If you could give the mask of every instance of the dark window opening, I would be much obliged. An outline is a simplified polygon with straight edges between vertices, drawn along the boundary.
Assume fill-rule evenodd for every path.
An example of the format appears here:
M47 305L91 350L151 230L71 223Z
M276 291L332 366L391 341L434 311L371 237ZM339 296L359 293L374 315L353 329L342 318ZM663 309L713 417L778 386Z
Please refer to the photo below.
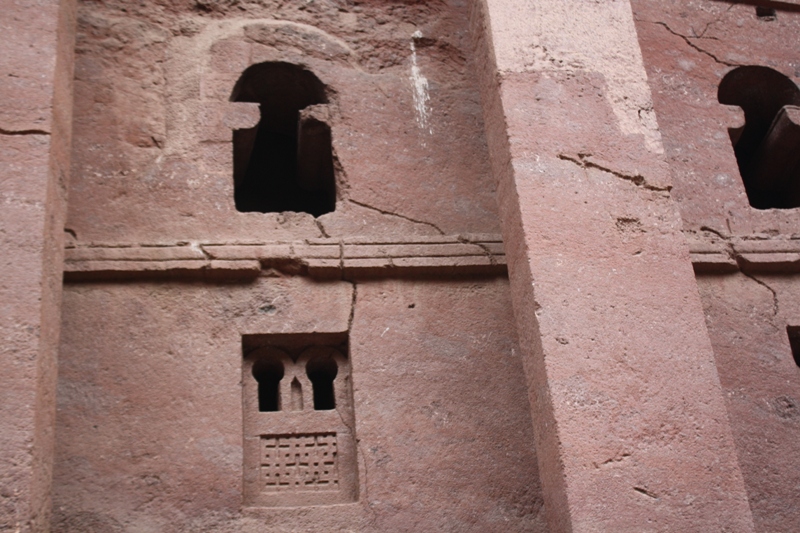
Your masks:
M254 65L246 69L236 84L231 97L231 101L259 103L261 118L257 127L233 131L234 165L234 197L236 209L241 212L260 212L264 213L288 211L309 213L316 217L334 211L336 195L330 126L324 121L319 105L328 103L325 86L313 73L296 65L280 62L270 62Z
M767 7L757 6L756 9L756 16L760 19L770 21L777 19L777 13L776 9Z
M259 359L253 366L252 373L258 384L258 403L260 412L275 412L281 410L280 393L280 382L284 375L284 370L283 366L279 361L272 359Z
M800 106L800 89L786 76L770 68L759 66L745 66L734 69L725 76L719 86L718 99L721 104L740 106L745 114L745 127L729 130L740 172L751 206L758 209L800 207Z
M789 340L792 353L794 360L798 367L800 367L800 326L787 326L787 332Z
M313 388L314 410L328 410L335 409L336 405L334 390L334 380L338 371L337 363L331 358L323 357L310 360L306 366L306 371Z

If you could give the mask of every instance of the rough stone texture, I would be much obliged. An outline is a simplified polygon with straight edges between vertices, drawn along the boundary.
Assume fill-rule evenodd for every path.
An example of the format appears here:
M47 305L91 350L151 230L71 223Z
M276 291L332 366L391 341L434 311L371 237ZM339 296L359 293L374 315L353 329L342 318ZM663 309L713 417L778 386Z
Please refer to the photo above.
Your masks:
M531 425L519 352L516 345L507 281L498 278L451 281L314 282L300 278L263 278L251 284L222 286L183 283L69 284L65 287L63 333L58 398L58 440L54 495L55 531L375 531L545 531ZM242 507L242 334L340 333L348 330L360 479L360 502L331 506L275 509Z
M757 530L776 533L796 530L800 521L800 514L795 503L800 485L800 473L796 467L796 459L800 450L800 369L793 358L786 330L787 325L800 326L800 307L798 303L798 276L789 276L732 274L724 276L700 276L699 284L722 383L724 387L740 461Z
M0 429L0 531L45 531L49 521L55 399L56 355L58 343L61 282L63 262L63 228L66 209L66 184L69 168L72 96L72 60L75 2L42 1L37 3L3 2L0 27L7 37L0 62L0 96L0 216L0 242L3 248L3 278L0 284L0 403L3 413Z
M268 2L83 2L80 7L76 73L74 169L68 225L70 235L59 393L57 462L54 487L55 531L74 531L544 531L543 501L532 445L532 427L512 321L494 189L482 127L479 91L470 65L466 4L458 1L344 3L326 0L304 3ZM242 412L242 335L268 342L288 334L348 336L359 491L352 503L275 508L251 504L272 500L243 495L243 420L267 420ZM338 191L336 211L317 218L301 213L238 213L233 204L231 127L250 126L252 109L227 102L242 70L261 61L289 61L307 66L327 85ZM301 427L311 419L303 415L282 417Z
M358 236L340 240L329 238L279 243L220 244L200 242L155 246L133 246L99 245L69 247L66 254L65 275L66 280L137 279L158 277L227 278L257 277L263 267L286 273L328 279L353 279L366 277L417 277L421 275L466 275L505 274L505 259L502 239L499 235L483 234L454 236L411 236L392 242L391 238Z
M769 3L776 11L776 17L758 18L755 4L705 1L668 1L632 0L636 22L674 184L674 195L679 205L686 229L702 247L706 270L729 274L698 277L708 326L756 529L765 532L795 531L800 527L800 519L796 507L798 480L796 464L798 435L796 419L799 373L791 353L785 326L800 324L800 311L797 307L798 209L755 210L749 206L727 130L742 123L741 113L717 104L717 89L725 73L740 65L761 65L777 70L798 84L800 77L795 47L789 45L800 30L800 12L794 2ZM718 266L713 268L707 259L713 257Z
M267 2L240 3L146 2L131 6L129 2L81 3L77 52L73 199L67 224L81 242L161 242L167 233L189 240L241 241L264 238L287 239L356 235L407 236L499 231L492 179L482 129L479 95L469 64L465 6L460 2L366 2L351 6L330 0L303 3ZM331 95L333 148L337 162L338 199L336 211L314 220L310 215L287 213L237 213L233 201L231 132L224 117L233 86L246 66L264 61L287 61L305 65L327 85ZM423 96L429 99L415 106L415 83L412 79L412 53L418 69L416 81L427 83Z
M628 2L550 2L487 0L475 18L477 30L485 32L477 43L479 58L489 49L496 54L481 68L487 131L504 230L515 311L529 386L550 531L753 531L753 524L716 370L678 213L668 193L670 184L655 126L645 111L651 107ZM626 103L614 97L619 86L634 99ZM597 42L620 43L622 48L597 48ZM538 49L542 60L529 60ZM530 24L537 32L521 31Z
M786 45L800 30L800 11L796 6L775 4L778 11L776 19L757 18L755 2L734 3L709 0L632 0L644 61L652 87L654 102L674 183L674 196L679 205L686 229L697 231L706 230L729 236L798 234L796 210L757 210L750 208L727 130L742 121L740 108L729 108L718 103L717 92L719 84L725 74L739 65L763 65L779 71L796 83L800 82L800 70L795 47Z
M391 1L171 0L80 2L77 45L73 45L75 1L5 2L0 23L7 36L0 80L0 237L7 253L1 286L0 431L0 531L159 531L753 531L798 530L796 456L799 391L786 326L800 327L798 209L755 211L748 206L726 130L741 123L742 113L715 103L720 78L737 64L765 64L799 81L794 51L800 3L702 0L481 0ZM272 508L254 506L242 491L248 400L243 399L243 336L249 343L308 338L348 341L353 410L319 415L354 432L358 480L341 504ZM231 129L252 126L255 106L227 101L243 69L262 61L290 61L313 71L328 88L328 103L310 113L331 125L337 185L336 211L317 218L301 213L240 213L234 210ZM54 523L48 524L63 239L67 239L66 293L59 366ZM68 231L63 235L70 154L72 161ZM295 412L288 437L311 419ZM699 276L709 340L691 269ZM774 7L778 15L756 17L755 4ZM77 52L74 100L71 81L72 53Z

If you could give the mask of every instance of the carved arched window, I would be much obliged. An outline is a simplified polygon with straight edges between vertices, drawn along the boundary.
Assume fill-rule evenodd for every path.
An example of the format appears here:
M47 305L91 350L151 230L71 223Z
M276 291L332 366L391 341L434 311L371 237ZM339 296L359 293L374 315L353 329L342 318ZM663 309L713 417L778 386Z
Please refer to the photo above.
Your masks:
M253 365L252 372L253 376L258 384L258 406L260 412L272 412L281 410L280 383L284 376L284 367L282 361L273 357L260 359Z
M738 164L750 204L757 209L800 207L800 106L800 89L788 78L775 70L761 66L745 66L734 69L725 76L719 86L718 99L721 104L740 106L745 114L745 127L730 129L731 137Z
M261 121L253 128L234 130L234 197L237 210L241 212L276 212L289 211L309 213L316 217L334 210L336 196L330 127L328 123L326 87L313 73L297 65L281 62L267 62L254 65L246 69L235 85L231 101L259 103Z

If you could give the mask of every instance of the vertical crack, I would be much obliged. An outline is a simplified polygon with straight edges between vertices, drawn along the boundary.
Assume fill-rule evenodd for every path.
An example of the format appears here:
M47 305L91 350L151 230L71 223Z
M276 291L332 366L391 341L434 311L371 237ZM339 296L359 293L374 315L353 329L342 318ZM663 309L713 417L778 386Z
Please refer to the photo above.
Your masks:
M719 231L713 228L706 226L701 226L699 231L710 233L717 236L723 243L725 247L725 250L730 258L736 262L737 255L731 242L729 237L724 235Z
M213 259L211 255L206 251L201 243L196 242L192 242L190 246L190 248L200 251L202 253L206 260L211 260Z
M713 20L705 24L703 30L698 35L692 26L692 31L696 38L705 38L704 36L705 34L711 26L721 21L724 16L727 15L736 4L738 2L733 2L722 13Z
M773 316L777 316L779 312L779 305L777 293L773 288L768 285L768 284L752 275L742 271L745 276L751 279L771 292L773 299Z
M372 522L376 520L377 516L376 512L372 509L369 498L369 478L368 457L360 440L357 436L354 425L347 423L341 413L337 411L343 424L350 429L353 438L356 444L358 458L360 456L364 474L363 477L364 480L363 487L359 487L359 491L363 490L363 496L367 507L372 514ZM357 285L356 281L351 281L352 289L351 305L350 314L348 320L348 335L352 330L352 326L354 321L354 317L358 294ZM353 394L355 394L353 378L354 374L354 368L352 358L350 358L350 382Z
M314 221L317 227L320 232L322 237L327 238L331 237L330 236L325 229L321 221L319 221L315 216Z
M497 263L496 257L495 257L486 245L480 242L470 240L460 235L458 237L459 242L466 244L470 244L476 246L481 249L490 262L491 265L496 265Z
M348 320L348 332L352 331L352 326L354 321L354 317L357 300L357 295L358 291L357 288L357 284L355 281L351 281L352 289L353 287L352 293L350 314Z

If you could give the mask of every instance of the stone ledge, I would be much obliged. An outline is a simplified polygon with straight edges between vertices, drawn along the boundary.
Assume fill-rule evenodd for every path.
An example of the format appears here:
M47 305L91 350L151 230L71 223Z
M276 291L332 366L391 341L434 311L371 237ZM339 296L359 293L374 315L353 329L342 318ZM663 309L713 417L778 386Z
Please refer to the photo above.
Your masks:
M696 252L692 249L690 255L695 273L701 274L714 273L725 273L738 271L739 267L735 259L726 253L720 253Z
M122 245L95 243L68 247L66 251L65 281L117 279L163 278L215 278L249 279L271 269L290 274L304 274L314 278L339 279L362 277L396 277L442 275L506 275L506 265L501 236L497 235L415 236L413 240L401 241L360 237L340 240L332 239L311 239L296 242L208 243L176 243L172 245Z
M507 271L502 239L499 235L417 236L413 240L403 241L358 237L340 240L332 239L311 239L297 242L249 243L186 243L143 245L90 244L73 246L66 249L65 281L166 278L171 279L221 279L244 280L252 279L271 269L285 273L323 279L346 279L362 277L414 277L434 275L505 275ZM800 239L771 238L759 239L732 238L726 241L720 238L704 239L689 233L690 257L697 274L729 273L739 271L750 273L800 273Z
M140 279L166 279L250 280L259 276L261 272L261 265L258 261L250 260L231 261L201 260L73 260L65 262L64 281L90 281Z
M723 238L716 235L704 239L697 234L687 233L692 262L696 273L724 273L738 271L749 273L800 273L800 238L771 237L765 236Z
M790 253L773 252L769 253L696 253L692 250L690 255L695 272L699 274L728 273L738 271L755 274L760 273L778 273L785 274L800 273L800 252Z
M800 239L773 238L765 239L755 239L733 238L730 241L731 245L736 252L741 254L752 253L800 253Z
M740 268L743 272L764 273L787 273L800 272L800 253L745 253L737 256Z

